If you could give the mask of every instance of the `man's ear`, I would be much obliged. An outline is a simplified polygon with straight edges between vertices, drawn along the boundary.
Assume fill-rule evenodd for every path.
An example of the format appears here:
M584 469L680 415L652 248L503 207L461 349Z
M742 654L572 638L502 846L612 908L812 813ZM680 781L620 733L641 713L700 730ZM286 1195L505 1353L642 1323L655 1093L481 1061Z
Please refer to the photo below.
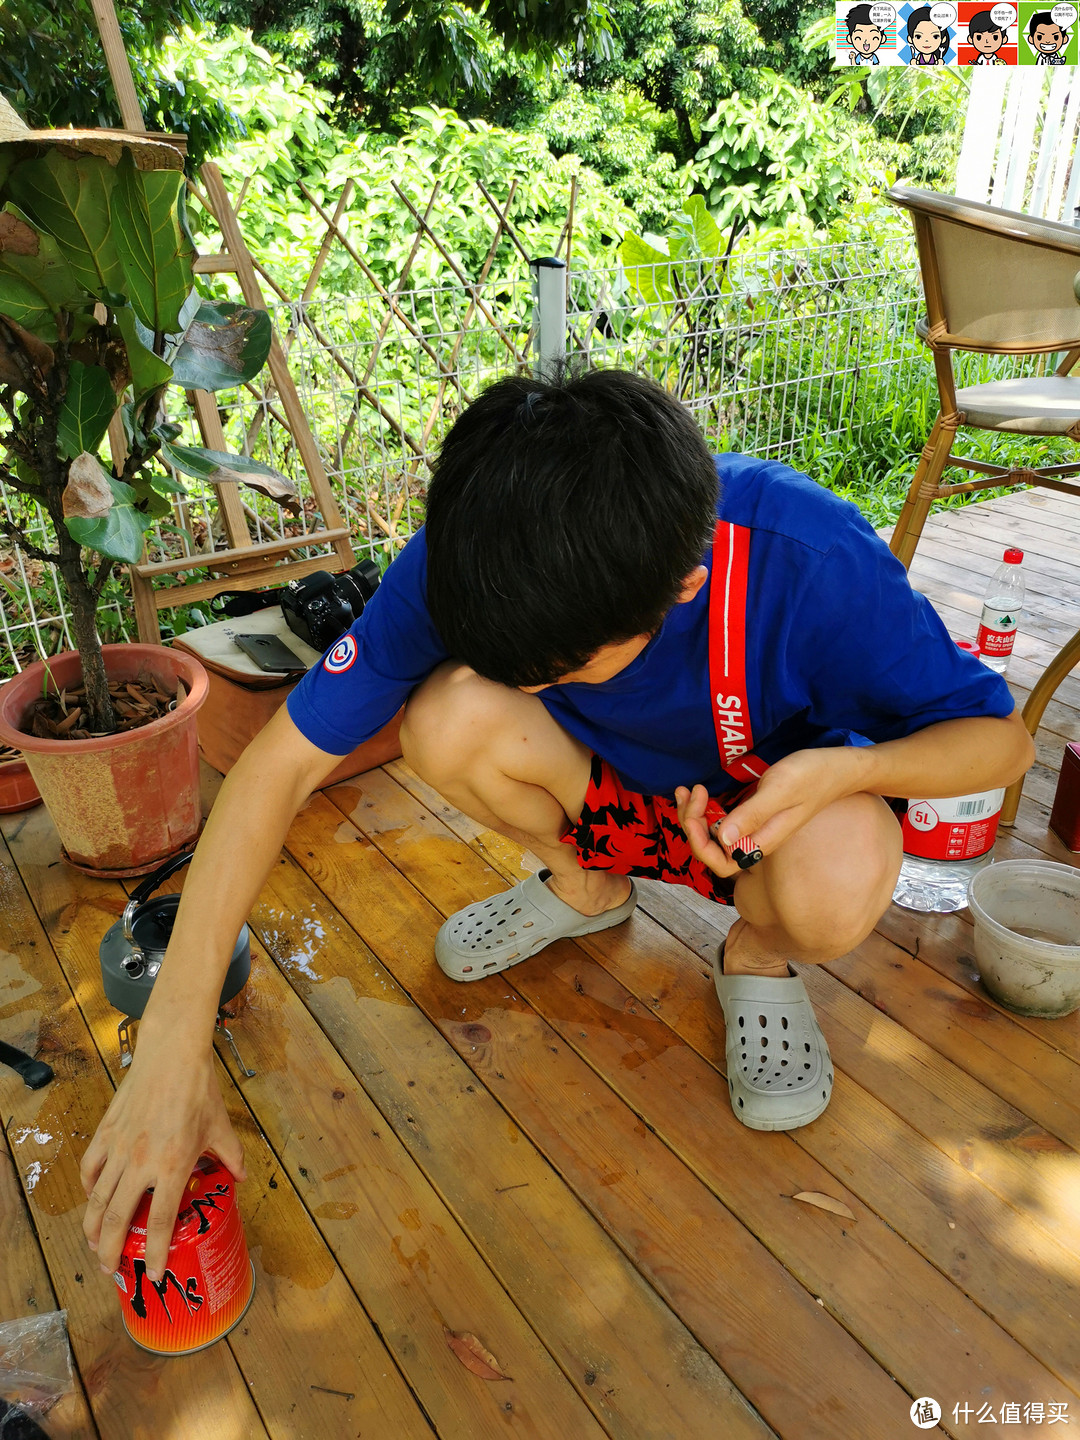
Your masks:
M687 603L695 597L708 579L709 571L704 565L700 565L688 574L677 597L676 603Z

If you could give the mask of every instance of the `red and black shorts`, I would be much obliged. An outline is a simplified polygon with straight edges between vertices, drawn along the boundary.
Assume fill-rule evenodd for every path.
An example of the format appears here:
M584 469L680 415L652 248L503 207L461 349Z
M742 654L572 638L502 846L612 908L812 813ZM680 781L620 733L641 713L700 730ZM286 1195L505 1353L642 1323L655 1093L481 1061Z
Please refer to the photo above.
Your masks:
M576 847L581 868L607 870L617 874L685 885L721 904L732 905L736 876L719 877L694 856L679 821L674 797L643 795L625 788L609 764L594 753L588 787L580 819L561 836L562 842ZM725 815L755 788L756 781L728 799Z

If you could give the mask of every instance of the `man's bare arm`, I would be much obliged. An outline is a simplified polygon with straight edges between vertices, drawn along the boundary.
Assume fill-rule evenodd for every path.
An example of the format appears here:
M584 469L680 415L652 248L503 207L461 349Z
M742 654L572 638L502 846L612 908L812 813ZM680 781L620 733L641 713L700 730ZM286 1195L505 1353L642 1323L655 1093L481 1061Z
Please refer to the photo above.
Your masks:
M156 1187L147 1234L147 1271L162 1272L183 1186L198 1155L212 1149L239 1180L243 1178L243 1154L227 1117L214 1072L212 1039L220 994L237 935L248 916L298 809L339 761L302 737L283 706L241 756L222 786L190 866L168 949L140 1023L134 1061L83 1157L81 1175L89 1199L83 1230L106 1271L114 1271L132 1213L146 1187Z

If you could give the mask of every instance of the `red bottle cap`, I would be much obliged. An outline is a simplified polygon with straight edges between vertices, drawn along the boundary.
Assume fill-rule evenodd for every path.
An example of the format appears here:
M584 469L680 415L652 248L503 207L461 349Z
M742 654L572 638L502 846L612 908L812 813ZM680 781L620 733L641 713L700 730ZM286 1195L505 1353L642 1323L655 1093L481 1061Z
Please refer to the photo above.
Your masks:
M980 657L982 652L980 647L977 643L965 640L958 640L954 643L963 651L970 653L976 657Z
M1016 548L1009 548L1004 553L1004 562L1010 564L1021 564L1024 558L1024 552Z

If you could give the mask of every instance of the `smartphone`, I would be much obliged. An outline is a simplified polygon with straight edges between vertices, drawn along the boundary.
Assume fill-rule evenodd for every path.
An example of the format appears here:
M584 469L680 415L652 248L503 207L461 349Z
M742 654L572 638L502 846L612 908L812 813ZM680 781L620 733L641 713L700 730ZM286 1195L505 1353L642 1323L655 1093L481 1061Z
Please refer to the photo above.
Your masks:
M252 633L234 635L235 643L250 657L261 670L271 672L289 672L306 671L308 667L279 637L269 634Z

